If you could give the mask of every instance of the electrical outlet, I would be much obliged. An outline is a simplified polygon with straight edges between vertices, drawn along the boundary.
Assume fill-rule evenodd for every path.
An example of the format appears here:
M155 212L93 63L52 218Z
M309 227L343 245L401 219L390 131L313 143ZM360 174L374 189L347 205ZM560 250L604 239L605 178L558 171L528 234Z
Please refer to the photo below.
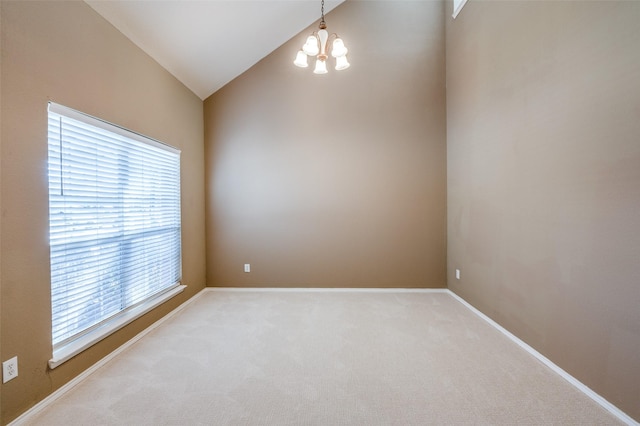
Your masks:
M457 280L460 280L461 276L461 272L460 269L456 269L455 271L455 275Z
M16 356L2 363L3 369L3 384L13 379L18 376L18 360L17 356Z
M244 264L244 271L245 273L249 273L250 271L250 264Z

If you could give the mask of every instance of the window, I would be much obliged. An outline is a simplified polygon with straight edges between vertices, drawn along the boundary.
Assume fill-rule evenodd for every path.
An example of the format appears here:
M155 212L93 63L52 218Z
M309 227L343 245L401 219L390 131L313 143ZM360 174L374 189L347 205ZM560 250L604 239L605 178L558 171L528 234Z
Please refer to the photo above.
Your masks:
M52 320L52 335L55 359L57 349L99 329L110 328L108 324L132 310L180 286L181 274L180 161L180 151L166 145L60 105L50 103L48 118L48 165Z
M460 12L464 6L466 4L467 0L453 0L453 12L452 17L455 19Z

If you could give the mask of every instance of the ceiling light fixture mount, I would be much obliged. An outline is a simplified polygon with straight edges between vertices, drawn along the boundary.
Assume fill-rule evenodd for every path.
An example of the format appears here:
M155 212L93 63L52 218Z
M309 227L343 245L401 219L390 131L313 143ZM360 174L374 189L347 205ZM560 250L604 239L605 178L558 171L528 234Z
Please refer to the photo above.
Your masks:
M307 56L316 57L316 62L314 72L316 74L327 74L327 69L326 62L329 55L327 51L327 47L329 39L333 38L331 54L336 60L335 69L339 71L346 69L350 66L346 56L348 51L343 42L335 33L329 34L326 29L326 24L324 16L324 0L321 1L321 18L318 31L311 34L307 39L301 50L297 54L294 64L299 67L304 68L308 67Z

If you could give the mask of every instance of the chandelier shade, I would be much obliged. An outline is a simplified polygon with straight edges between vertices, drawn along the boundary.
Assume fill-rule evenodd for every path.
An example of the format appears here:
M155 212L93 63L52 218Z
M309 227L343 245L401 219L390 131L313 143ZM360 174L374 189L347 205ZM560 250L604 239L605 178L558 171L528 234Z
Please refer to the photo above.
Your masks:
M334 58L345 57L346 59L346 55L348 51L344 44L344 43L341 38L336 38L333 42L332 55Z
M319 54L318 40L315 35L310 35L312 36L309 36L304 46L303 47L302 52L309 56L315 56Z
M324 59L317 59L314 71L313 70L314 74L325 74L329 71L327 71L326 62Z
M347 56L341 56L337 58L336 59L336 64L335 69L339 71L342 70L349 68L350 65L346 57Z
M314 71L315 74L327 74L327 60L330 54L336 60L335 69L339 71L351 67L346 56L348 51L342 39L338 37L336 33L329 34L326 29L326 25L324 17L324 0L322 0L321 7L321 19L319 25L319 30L308 36L305 43L297 53L294 64L301 68L308 68L308 57L315 57L316 61ZM328 43L332 38L332 42L330 52L328 50Z
M304 51L299 51L294 62L295 65L302 68L307 68L308 66L307 56Z

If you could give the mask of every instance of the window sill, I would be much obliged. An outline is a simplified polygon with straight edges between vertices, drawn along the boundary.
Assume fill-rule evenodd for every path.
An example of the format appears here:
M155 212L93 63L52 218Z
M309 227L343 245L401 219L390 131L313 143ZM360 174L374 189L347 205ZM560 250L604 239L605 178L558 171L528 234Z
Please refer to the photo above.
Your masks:
M83 336L61 347L54 350L52 359L48 363L50 369L54 369L68 360L135 320L183 291L186 285L178 285L172 289L140 305L117 316L112 320L106 323L102 326Z

